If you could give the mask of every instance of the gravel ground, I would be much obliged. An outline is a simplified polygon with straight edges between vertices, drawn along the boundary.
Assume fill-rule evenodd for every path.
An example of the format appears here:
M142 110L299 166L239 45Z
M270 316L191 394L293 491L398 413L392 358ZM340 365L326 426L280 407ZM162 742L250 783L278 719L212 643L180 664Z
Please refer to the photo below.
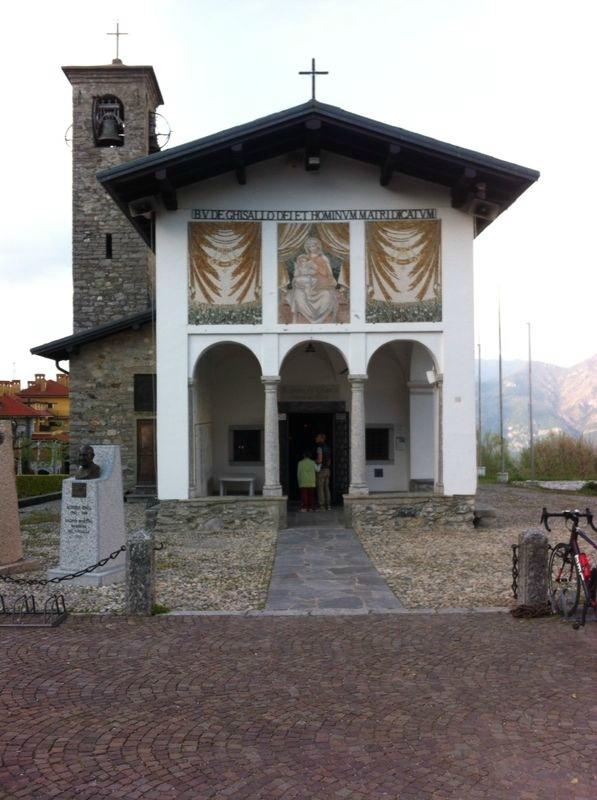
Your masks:
M156 603L172 610L189 609L239 611L262 608L265 602L275 550L275 534L263 533L252 537L248 548L246 536L231 534L211 534L202 538L200 545L191 545L183 537L169 542L164 549L156 553L157 578ZM47 569L59 564L60 500L21 510L20 514L23 546L26 555L40 562L42 569L15 577L44 578ZM61 583L59 591L64 594L68 611L124 613L124 584L115 584L104 587L77 587L66 581ZM134 531L144 527L144 504L129 503L124 505L127 530ZM4 582L1 589L7 606L26 590ZM38 605L57 590L53 587L45 589L33 589Z
M590 506L597 512L597 500L595 496L498 485L482 485L478 492L479 505L492 507L498 515L480 527L464 533L449 531L434 533L407 531L397 534L361 536L363 545L374 564L394 592L405 605L412 608L425 607L443 608L458 607L468 608L492 606L514 607L511 586L511 544L517 543L519 534L526 529L538 527L542 506L553 512L564 509ZM549 539L552 544L569 539L561 521L554 521Z
M558 511L564 508L592 506L597 512L597 497L510 486L486 485L479 489L479 503L495 508L497 515L487 526L464 533L451 532L429 533L411 531L381 536L362 536L362 542L377 569L401 601L408 607L457 607L512 606L511 581L511 544L516 542L521 531L537 526L542 506ZM266 533L251 538L249 547L246 536L214 534L203 536L199 544L191 544L182 536L156 554L158 577L156 602L172 610L208 610L239 611L264 608L275 550L275 536ZM58 563L60 501L21 510L21 525L25 554L41 562L42 570L22 577L45 577L46 569ZM122 584L103 587L76 587L65 581L60 587L70 611L124 613L124 588ZM144 527L144 509L143 504L125 504L126 526L131 531ZM25 591L4 583L2 589L7 604ZM562 524L553 524L552 543L568 538ZM36 599L43 601L52 591L36 591Z

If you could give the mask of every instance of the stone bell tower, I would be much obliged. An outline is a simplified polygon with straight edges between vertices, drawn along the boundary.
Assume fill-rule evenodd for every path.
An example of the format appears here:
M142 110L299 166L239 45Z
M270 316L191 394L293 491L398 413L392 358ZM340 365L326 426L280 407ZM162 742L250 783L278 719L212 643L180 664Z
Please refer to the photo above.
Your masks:
M164 102L152 66L126 66L117 58L108 66L68 66L62 68L73 88L73 328L75 333L145 310L150 306L153 281L153 254L97 180L95 175L100 171L149 154L158 150L155 132L155 109Z

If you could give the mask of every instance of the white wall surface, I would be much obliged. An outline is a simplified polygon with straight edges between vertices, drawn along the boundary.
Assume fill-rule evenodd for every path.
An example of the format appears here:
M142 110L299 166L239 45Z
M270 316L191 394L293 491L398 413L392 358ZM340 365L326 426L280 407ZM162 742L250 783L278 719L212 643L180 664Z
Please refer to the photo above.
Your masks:
M341 351L351 374L366 374L368 361L382 344L398 339L419 342L431 351L438 373L444 373L444 481L446 493L473 493L476 485L473 325L472 218L451 208L449 189L397 174L388 188L380 187L378 168L323 152L320 172L305 172L301 160L282 157L247 168L247 184L239 187L232 172L179 191L179 211L159 213L156 226L157 251L158 433L158 490L161 498L189 496L187 384L203 351L223 339L244 344L255 354L264 375L278 375L285 356L298 343L311 340L332 343ZM350 222L351 256L351 322L337 325L282 325L277 323L277 292L276 223L267 222L262 224L262 272L263 322L254 326L188 326L187 321L187 229L192 209L385 209L391 208L435 208L442 223L443 322L433 323L394 323L372 324L365 322L365 223ZM375 407L372 392L368 387L372 412ZM405 424L408 429L412 421L409 414Z
M188 342L186 309L187 305L187 275L186 271L187 249L186 222L181 214L167 218L167 224L158 226L159 230L156 236L156 313L157 409L157 462L158 496L165 499L184 499L188 497L189 487L189 439L187 350Z

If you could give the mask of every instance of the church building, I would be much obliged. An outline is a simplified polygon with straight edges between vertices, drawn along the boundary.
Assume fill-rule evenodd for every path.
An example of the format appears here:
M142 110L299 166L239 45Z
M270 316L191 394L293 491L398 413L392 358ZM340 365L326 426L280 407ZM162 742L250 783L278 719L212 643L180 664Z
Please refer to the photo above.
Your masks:
M135 494L157 492L163 515L190 522L195 529L283 527L287 506L298 498L296 463L323 433L329 446L332 502L343 506L348 524L398 528L403 524L454 525L471 521L476 482L473 274L473 240L540 177L536 171L388 125L312 99L303 104L161 152L154 122L162 97L152 67L128 67L118 61L108 66L63 68L73 87L73 232L74 334L31 350L56 361L70 360L72 442L120 443L126 488Z

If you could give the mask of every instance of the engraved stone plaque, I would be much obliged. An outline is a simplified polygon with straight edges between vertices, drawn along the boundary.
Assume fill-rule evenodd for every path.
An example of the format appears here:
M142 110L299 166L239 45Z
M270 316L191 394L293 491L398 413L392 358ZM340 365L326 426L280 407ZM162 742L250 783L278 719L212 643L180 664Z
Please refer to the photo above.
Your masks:
M72 487L72 497L83 498L87 498L87 484L80 482L73 482Z

